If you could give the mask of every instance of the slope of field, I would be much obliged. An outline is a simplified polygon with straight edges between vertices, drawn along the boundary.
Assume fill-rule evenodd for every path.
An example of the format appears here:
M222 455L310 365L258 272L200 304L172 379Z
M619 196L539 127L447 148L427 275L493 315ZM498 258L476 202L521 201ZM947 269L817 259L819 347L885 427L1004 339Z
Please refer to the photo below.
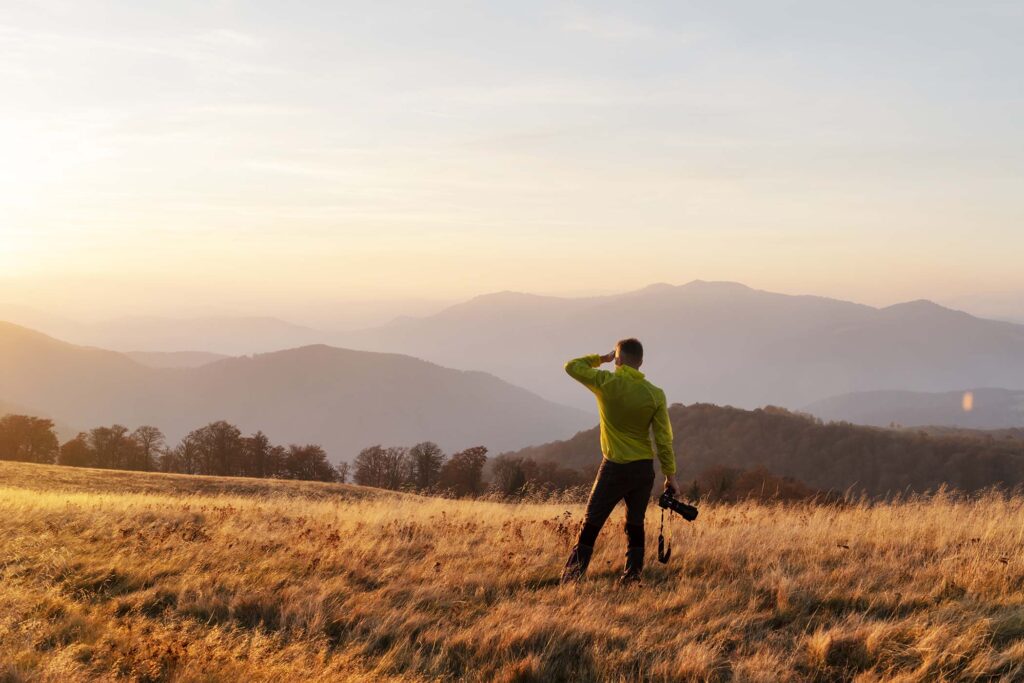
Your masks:
M624 551L619 511L601 538L590 577L578 586L560 587L555 580L580 516L581 507L458 501L365 493L354 487L259 481L239 490L231 479L199 491L179 477L125 475L98 494L89 490L108 473L0 462L0 680L136 680L644 680L761 681L906 680L1019 680L1024 674L1024 499L932 500L873 506L707 506L693 526L675 522L675 555L667 567L654 563L643 586L619 590L613 581Z
M325 346L310 346L248 357L228 358L198 367L154 368L145 366L120 353L72 345L27 329L0 321L0 397L10 402L31 406L65 422L88 428L117 422L133 428L145 423L161 428L172 444L191 430L216 420L228 420L248 433L261 429L277 442L319 443L335 461L353 458L361 448L379 443L411 444L430 439L449 451L480 445L497 451L561 437L594 423L596 418L576 409L552 403L486 373L454 370L407 356L349 350Z

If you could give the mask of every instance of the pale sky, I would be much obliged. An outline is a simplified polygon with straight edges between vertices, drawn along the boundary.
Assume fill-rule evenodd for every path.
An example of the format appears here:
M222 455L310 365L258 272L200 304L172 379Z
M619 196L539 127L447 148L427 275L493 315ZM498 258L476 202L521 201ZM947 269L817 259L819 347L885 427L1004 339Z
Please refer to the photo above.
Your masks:
M0 0L0 300L71 315L180 312L200 307L283 314L292 308L349 300L452 300L504 289L559 294L616 292L659 281L732 280L775 291L829 295L879 305L918 298L1024 311L1024 7L1018 2L735 2L593 3L311 2Z

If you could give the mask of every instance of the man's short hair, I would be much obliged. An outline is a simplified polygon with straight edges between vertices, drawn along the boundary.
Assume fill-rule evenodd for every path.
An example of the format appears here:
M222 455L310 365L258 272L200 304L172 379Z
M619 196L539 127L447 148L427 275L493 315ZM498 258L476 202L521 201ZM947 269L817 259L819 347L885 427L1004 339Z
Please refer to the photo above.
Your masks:
M640 341L635 338L627 338L617 342L617 348L619 355L624 361L628 361L638 363L643 360L643 347Z

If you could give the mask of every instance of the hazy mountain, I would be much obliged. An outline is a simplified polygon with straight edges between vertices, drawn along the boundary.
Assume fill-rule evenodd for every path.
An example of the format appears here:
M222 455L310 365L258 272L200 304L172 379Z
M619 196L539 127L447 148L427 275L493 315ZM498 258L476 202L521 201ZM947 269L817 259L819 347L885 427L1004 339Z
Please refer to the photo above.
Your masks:
M772 404L796 407L830 396L857 391L888 389L948 391L967 386L1007 386L1024 388L1024 326L976 318L923 300L881 308L814 296L792 296L756 290L737 283L695 281L681 286L660 284L622 295L573 299L506 292L478 297L429 317L401 321L346 337L348 346L407 353L449 366L484 370L557 401L593 410L593 398L565 376L561 365L570 357L609 350L617 338L637 335L645 344L647 355L644 370L652 381L665 387L671 401L705 401L749 407Z
M169 318L153 316L130 316L84 326L76 341L80 343L119 350L175 352L186 349L196 351L233 355L271 351L324 342L330 337L327 333L271 317L250 317L222 316L187 318Z
M138 363L154 368L176 368L197 367L228 358L226 355L207 352L194 352L188 351L166 352L135 351L123 353L128 357Z
M1007 321L1024 324L1024 290L1006 290L976 294L966 294L944 298L941 303L950 307L971 311L976 315L987 318Z
M262 429L276 442L321 443L335 459L349 457L363 447L377 443L404 444L430 439L451 450L481 443L496 451L563 436L593 423L593 418L574 409L554 404L485 373L456 371L406 356L312 346L248 357L231 358L194 368L150 368L119 353L71 345L21 327L0 322L0 395L16 403L35 406L58 418L85 427L116 422L132 427L142 424L156 424L175 442L189 430L216 419L227 419L247 431Z
M71 334L76 334L82 324L63 316L53 314L48 311L7 301L0 301L0 320L41 331L54 336L65 338Z
M969 410L965 410L964 391L933 393L902 391L878 391L853 393L829 398L809 404L804 410L825 420L837 421L842 420L864 425L887 426L893 423L903 426L947 426L989 430L1024 426L1024 392L1001 389L972 389L970 393Z
M186 350L231 356L271 351L331 341L332 333L267 316L239 316L223 315L190 317L128 316L93 322L84 322L50 314L30 307L0 304L0 319L73 343L125 352L180 352Z
M333 343L341 330L350 331L388 323L394 319L432 314L447 307L450 303L420 299L360 300L343 299L329 302L318 301L291 304L284 319L268 315L260 316L245 315L218 310L213 312L199 308L193 313L146 315L132 315L88 321L56 315L49 311L0 300L0 319L73 343L126 352L178 352L189 349L229 356L272 351L319 343ZM166 362L167 359L143 358L143 362Z

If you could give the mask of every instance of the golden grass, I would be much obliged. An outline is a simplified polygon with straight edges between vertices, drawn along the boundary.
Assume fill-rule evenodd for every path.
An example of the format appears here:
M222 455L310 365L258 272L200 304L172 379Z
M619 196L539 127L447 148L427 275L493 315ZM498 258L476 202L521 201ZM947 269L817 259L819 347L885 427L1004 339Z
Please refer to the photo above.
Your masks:
M783 507L759 504L707 506L693 526L675 521L675 556L668 566L651 563L642 587L620 589L613 583L624 553L621 510L602 535L589 578L578 586L560 587L556 580L582 507L442 500L376 492L351 486L116 473L0 462L0 680L336 680L701 680L720 681L839 680L1023 680L1024 672L1024 499L991 496L963 503L946 497L881 506ZM651 511L648 536L656 534L657 511Z

